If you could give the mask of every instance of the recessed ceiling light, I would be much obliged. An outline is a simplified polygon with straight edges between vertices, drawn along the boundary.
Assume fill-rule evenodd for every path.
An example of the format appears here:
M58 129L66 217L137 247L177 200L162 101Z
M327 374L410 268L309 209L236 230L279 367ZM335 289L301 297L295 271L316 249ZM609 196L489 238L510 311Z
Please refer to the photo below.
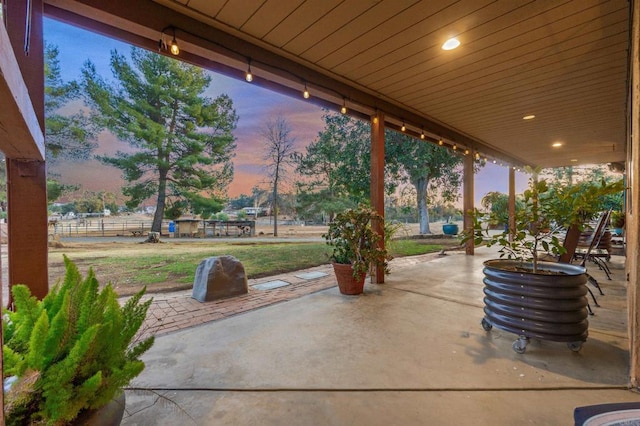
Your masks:
M456 48L460 45L460 41L456 38L455 37L448 39L442 46L443 51L444 50L452 50Z
M535 118L535 115L531 114L530 115L526 115L521 118L524 120L531 120Z
M559 147L560 147L564 144L561 142L554 142L552 145L552 147L556 148Z
M578 162L578 159L572 159L569 161L574 162Z

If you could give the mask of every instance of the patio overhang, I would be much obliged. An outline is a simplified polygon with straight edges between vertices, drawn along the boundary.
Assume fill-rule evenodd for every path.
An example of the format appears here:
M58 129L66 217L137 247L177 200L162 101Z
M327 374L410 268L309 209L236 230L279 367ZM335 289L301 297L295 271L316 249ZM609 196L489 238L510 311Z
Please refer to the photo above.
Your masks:
M312 94L310 101L338 110L345 102L351 114L368 119L379 109L385 113L387 127L398 129L405 123L408 132L418 138L423 130L431 141L441 139L509 164L550 167L592 163L625 162L626 100L628 82L629 5L627 0L571 2L433 2L363 2L267 1L263 2L144 0L135 1L46 0L45 15L156 51L162 29L174 28L182 60L238 78L243 78L250 60L256 84L299 97L305 84ZM448 35L457 35L463 45L450 53L439 48ZM558 150L550 147L555 141L563 144ZM536 115L534 120L522 120L525 115Z

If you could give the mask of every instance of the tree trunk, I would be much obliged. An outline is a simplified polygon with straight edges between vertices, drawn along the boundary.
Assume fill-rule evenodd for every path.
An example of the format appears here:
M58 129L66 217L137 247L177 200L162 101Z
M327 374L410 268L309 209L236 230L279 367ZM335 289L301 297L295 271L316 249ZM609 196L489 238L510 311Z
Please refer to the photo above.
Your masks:
M164 214L166 198L166 172L161 172L160 175L158 189L158 193L156 207L152 224L151 231L160 233Z
M425 178L420 178L416 181L412 182L416 190L417 198L417 206L419 218L419 223L420 227L419 232L421 234L432 234L429 225L429 217L427 205L427 188L428 180Z
M277 224L278 220L278 179L277 174L275 180L274 178L273 197L273 211L274 223L273 227L274 231L274 237L278 236Z

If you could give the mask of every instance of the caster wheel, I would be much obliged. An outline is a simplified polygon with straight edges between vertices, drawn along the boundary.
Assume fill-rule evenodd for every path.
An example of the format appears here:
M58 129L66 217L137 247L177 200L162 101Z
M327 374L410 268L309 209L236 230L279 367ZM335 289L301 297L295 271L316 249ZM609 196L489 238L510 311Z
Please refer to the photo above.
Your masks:
M579 342L568 342L567 345L570 350L574 352L579 352L582 348L583 342L577 341Z
M490 331L493 327L491 323L485 318L483 318L481 322L482 328L486 331Z
M517 353L521 354L525 353L528 341L525 339L521 338L516 340L515 340L512 346L513 350Z

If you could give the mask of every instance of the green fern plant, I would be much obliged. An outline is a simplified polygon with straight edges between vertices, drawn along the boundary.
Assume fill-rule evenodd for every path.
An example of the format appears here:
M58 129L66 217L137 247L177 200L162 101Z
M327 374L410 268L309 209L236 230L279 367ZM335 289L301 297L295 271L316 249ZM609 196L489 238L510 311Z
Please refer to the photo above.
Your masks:
M13 377L15 381L5 396L5 416L8 425L37 424L65 424L73 420L82 410L98 408L108 403L125 386L144 369L144 363L138 358L153 345L154 337L135 340L152 300L140 304L145 288L128 300L124 306L120 306L115 292L110 284L100 291L98 282L91 268L84 279L75 264L65 256L66 274L63 282L56 285L42 301L38 301L23 284L12 287L15 311L6 311L3 317L4 342L4 378Z

